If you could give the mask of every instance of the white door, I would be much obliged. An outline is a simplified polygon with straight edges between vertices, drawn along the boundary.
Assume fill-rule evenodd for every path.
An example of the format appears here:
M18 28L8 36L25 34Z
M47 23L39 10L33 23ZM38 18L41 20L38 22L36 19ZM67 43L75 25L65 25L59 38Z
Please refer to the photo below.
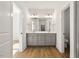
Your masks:
M62 17L61 22L61 32L62 44L62 48L63 54L65 52L64 47L64 10L62 10L62 12L61 17L62 15L61 19Z
M20 39L21 37L20 42L20 51L24 51L25 50L27 46L26 41L26 22L23 14L22 13L21 11L20 18Z
M26 19L24 19L24 16L21 9L18 7L18 4L16 4L14 1L13 6L14 7L13 10L14 12L13 13L14 13L14 16L13 16L14 17L13 20L15 20L16 23L16 25L15 25L15 23L14 24L15 26L14 26L15 31L16 31L15 34L16 35L16 32L19 33L17 34L18 35L18 39L19 39L19 51L24 51L24 49L26 48L26 32L25 31L26 31L26 25L25 25L26 24L25 21ZM16 20L18 21L16 22ZM17 25L17 26L16 25ZM16 30L17 30L17 31Z
M12 23L11 10L12 12L11 6L12 8L11 2L7 1L5 2L1 2L0 0L0 58L1 58L5 57L3 58L8 57L12 57Z

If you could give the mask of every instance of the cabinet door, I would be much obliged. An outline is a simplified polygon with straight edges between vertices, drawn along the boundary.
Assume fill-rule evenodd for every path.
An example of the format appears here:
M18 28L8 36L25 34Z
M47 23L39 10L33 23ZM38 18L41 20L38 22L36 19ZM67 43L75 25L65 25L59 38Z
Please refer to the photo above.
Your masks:
M46 34L44 34L44 46L46 43Z
M38 43L37 37L38 39L38 34L34 33L36 34L34 34L33 45L38 45L38 44L37 41Z
M49 34L46 34L46 42L45 40L47 46L48 44L49 46Z
M38 34L38 36L37 41L38 39L37 44L40 45L40 41L39 43L40 39L40 34Z
M54 34L50 35L51 38L50 39L51 41L49 42L53 45L56 45L55 41L56 43L56 34Z
M41 39L42 41L42 36L43 35L39 34L39 45L42 45Z
M52 42L51 39L50 35L51 35L49 32L48 37L48 45L52 45L51 42Z

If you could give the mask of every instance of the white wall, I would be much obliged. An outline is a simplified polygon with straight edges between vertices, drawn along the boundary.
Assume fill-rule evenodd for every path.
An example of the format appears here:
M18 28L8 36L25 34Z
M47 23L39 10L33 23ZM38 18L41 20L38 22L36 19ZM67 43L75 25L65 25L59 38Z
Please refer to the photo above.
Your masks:
M26 32L31 32L32 30L32 21L31 21L28 9L25 10L25 14L26 24Z
M79 58L79 1L77 1L77 23L76 21L77 25L77 46L76 44L77 48L77 58Z
M56 16L56 11L55 9L53 16L52 21L51 19L50 31L54 33L57 33L56 30L57 29L56 24L56 19L57 21Z
M12 56L12 24L13 18L11 16L12 10L13 9L9 7L13 7L12 6L11 2L7 1L3 2L4 1L0 1L0 58L11 58Z
M76 33L75 35L76 28L75 27L76 15L76 2L71 2L70 5L70 57L72 58L76 57L76 52L75 54L76 50L75 46L76 42L75 44L76 38L75 40L76 36L75 38Z

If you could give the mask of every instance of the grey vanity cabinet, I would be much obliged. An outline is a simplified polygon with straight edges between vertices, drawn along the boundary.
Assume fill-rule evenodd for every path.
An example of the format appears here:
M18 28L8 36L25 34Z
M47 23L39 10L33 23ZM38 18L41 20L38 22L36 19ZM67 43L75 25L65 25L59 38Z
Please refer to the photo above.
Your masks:
M48 46L46 45L51 45L55 46L56 44L56 34L54 33L28 33L28 40L27 38L28 45L34 46L32 45L39 46L46 46L44 45Z

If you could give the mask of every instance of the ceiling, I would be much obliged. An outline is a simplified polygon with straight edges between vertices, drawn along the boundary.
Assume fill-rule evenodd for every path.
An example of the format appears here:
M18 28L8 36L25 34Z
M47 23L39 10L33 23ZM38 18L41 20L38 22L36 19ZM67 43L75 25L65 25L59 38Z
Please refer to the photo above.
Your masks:
M25 9L28 8L59 8L64 6L64 5L69 3L71 1L19 1L14 3L18 4L21 8Z
M56 9L60 9L61 8L67 4L71 2L69 1L21 1L19 2L15 2L17 6L18 4L19 9L20 8L24 11L28 10L30 15L53 15L54 14Z
M50 8L41 8L43 9L39 8L29 8L29 11L30 15L35 16L39 15L37 16L41 15L42 17L44 15L49 16L54 14L54 9Z

